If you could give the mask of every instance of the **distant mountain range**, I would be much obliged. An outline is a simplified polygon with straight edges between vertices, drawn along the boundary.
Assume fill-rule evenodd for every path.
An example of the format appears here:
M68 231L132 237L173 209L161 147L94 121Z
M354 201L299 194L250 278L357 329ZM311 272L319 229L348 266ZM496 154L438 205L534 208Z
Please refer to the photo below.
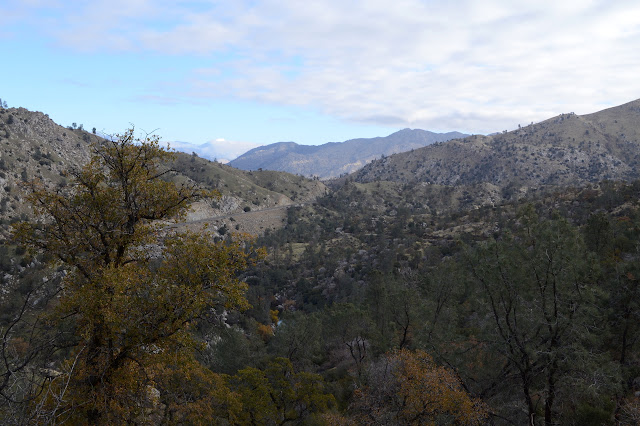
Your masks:
M350 178L357 182L391 181L410 184L417 183L453 186L487 183L498 187L529 188L551 185L580 185L598 182L604 179L629 181L640 178L640 99L625 104L587 115L563 114L538 123L522 127L516 130L487 136L470 136L450 142L433 144L410 153L405 152L374 161L355 173Z
M229 163L233 167L245 170L256 170L260 169L281 171L324 179L332 178L351 173L361 168L374 159L423 147L435 143L468 136L459 132L437 133L416 129L405 129L384 137L352 139L344 142L332 142L316 146L302 145L292 142L280 142L252 149Z

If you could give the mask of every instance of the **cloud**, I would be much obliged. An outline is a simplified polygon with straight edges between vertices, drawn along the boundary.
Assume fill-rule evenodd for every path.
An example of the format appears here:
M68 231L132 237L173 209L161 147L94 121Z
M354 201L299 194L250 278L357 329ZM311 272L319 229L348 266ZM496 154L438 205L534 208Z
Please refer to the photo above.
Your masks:
M172 148L182 152L190 153L194 152L200 156L213 161L214 160L224 163L228 162L234 159L248 151L261 145L252 142L232 141L228 141L222 138L218 138L200 145L187 142L174 141L169 143Z
M519 123L537 121L561 112L586 113L640 97L640 80L636 79L640 61L637 49L640 44L640 4L634 1L609 2L600 0L515 2L509 1L435 1L403 0L315 1L248 0L199 2L158 0L97 0L88 3L77 0L64 7L70 12L59 16L52 34L61 44L78 50L139 51L199 58L198 66L183 81L182 96L239 99L277 105L305 106L345 120L423 128L483 132L513 128ZM159 93L159 99L176 95Z

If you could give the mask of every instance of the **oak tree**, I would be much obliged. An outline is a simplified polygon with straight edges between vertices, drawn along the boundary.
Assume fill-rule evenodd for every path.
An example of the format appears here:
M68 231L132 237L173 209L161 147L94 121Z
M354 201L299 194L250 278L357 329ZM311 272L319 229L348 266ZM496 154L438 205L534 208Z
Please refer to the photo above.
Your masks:
M268 364L264 370L251 367L240 370L235 376L225 376L230 388L239 395L242 403L242 411L237 420L237 424L252 425L272 424L276 425L289 424L302 424L313 415L325 412L335 407L336 403L334 396L325 391L324 381L320 375L304 372L295 372L291 361L285 358L276 358Z
M356 390L350 409L357 424L401 424L405 425L448 424L478 425L483 423L487 416L487 409L481 401L470 396L462 387L460 381L452 371L437 365L429 354L421 350L413 351L403 349L387 354L379 361L371 366L368 373L368 384Z
M185 421L201 412L204 404L211 408L216 386L185 385L174 378L181 377L211 384L222 383L195 359L194 352L200 344L189 331L192 324L206 311L217 307L227 309L248 307L244 294L246 287L235 275L249 264L252 251L246 241L216 242L206 233L172 233L165 230L166 221L182 218L191 202L202 197L215 195L189 184L178 185L171 180L172 171L165 166L173 154L161 146L157 136L136 138L132 128L116 138L93 145L93 159L81 170L71 172L72 182L67 188L50 188L41 183L31 182L28 197L40 221L20 223L15 228L15 240L34 249L46 252L66 271L57 307L48 319L54 323L69 318L73 319L72 348L55 367L57 372L33 407L42 421L61 422L123 423L144 420L146 416L167 416L177 421ZM222 405L235 406L230 399Z

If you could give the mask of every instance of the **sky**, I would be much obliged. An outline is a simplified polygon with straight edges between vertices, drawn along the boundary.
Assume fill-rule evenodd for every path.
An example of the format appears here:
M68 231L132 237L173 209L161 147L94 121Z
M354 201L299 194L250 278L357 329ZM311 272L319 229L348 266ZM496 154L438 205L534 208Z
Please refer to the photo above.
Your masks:
M140 132L155 132L167 141L203 144L216 156L230 159L255 146L284 141L313 144L387 135L406 127L441 132L454 131L483 134L512 129L566 112L591 113L640 98L640 3L636 0L439 1L417 0L192 0L1 0L0 5L0 97L10 106L45 112L60 125L75 123L109 134L121 133L133 124Z

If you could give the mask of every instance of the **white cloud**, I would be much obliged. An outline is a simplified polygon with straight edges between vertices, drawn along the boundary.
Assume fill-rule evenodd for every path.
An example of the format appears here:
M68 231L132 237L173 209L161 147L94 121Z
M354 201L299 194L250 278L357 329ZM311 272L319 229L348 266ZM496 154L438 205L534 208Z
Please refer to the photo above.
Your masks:
M560 112L586 113L640 97L640 81L637 77L640 61L637 50L640 45L640 3L633 1L551 1L521 2L508 0L478 1L361 0L357 1L321 0L310 2L272 0L252 1L247 0L199 2L159 0L98 0L88 3L70 0L68 7L73 13L59 20L55 34L60 42L82 49L149 50L164 53L201 57L201 63L185 81L184 94L196 97L229 97L282 105L304 105L346 120L389 124L390 116L398 125L430 129L487 132L515 127L519 123L536 121ZM224 67L225 73L206 72Z
M194 152L200 156L211 160L215 160L222 163L226 163L234 159L248 151L261 145L252 142L232 141L228 141L223 138L218 138L200 145L187 142L183 142L177 141L169 143L171 148L181 152L191 153Z

